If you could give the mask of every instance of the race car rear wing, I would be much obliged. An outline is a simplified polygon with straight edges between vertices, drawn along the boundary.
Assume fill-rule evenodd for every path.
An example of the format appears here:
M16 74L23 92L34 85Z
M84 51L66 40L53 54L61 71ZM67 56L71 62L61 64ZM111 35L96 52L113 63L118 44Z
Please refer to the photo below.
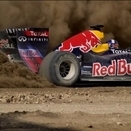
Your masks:
M17 35L16 33L17 39L17 44L19 53L21 57L27 65L33 72L37 73L39 69L39 67L45 56L46 56L49 43L49 29L47 28L30 28L30 29L22 31L17 31Z
M10 28L8 29L3 30L5 31L0 31L0 40L1 42L5 42L5 46L2 47L2 49L0 45L0 50L2 50L5 54L9 54L15 56L16 56L16 54L20 55L20 56L23 60L26 65L34 72L38 72L39 67L42 61L47 53L47 51L49 43L49 28ZM7 43L8 40L8 45Z

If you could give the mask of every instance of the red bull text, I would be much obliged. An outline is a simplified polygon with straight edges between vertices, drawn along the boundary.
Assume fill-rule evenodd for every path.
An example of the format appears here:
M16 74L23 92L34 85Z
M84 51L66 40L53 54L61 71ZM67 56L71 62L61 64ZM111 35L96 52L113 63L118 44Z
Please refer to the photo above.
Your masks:
M38 54L37 50L33 49L19 49L19 51L22 57L40 57L39 52Z
M131 75L131 64L126 62L128 61L125 59L121 59L119 60L112 60L111 65L107 66L109 67L103 66L98 62L94 63L93 62L92 72L92 76L94 77L105 76L109 75L107 76L123 76L127 74L127 75Z
M101 43L101 40L92 32L88 30L89 31L85 31L81 33L70 38L62 43L61 44L61 45L58 49L58 51L67 51L71 52L74 50L72 49L79 48L83 53L87 53L88 52L94 47Z

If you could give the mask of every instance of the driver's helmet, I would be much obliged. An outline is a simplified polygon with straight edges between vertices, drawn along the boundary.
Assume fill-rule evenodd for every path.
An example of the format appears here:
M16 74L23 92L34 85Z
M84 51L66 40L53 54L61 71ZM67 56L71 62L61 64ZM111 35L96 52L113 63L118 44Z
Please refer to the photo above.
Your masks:
M118 41L114 40L115 39L111 39L107 41L108 42L105 42L109 44L109 48L112 49L112 48L115 49L119 49L119 45Z

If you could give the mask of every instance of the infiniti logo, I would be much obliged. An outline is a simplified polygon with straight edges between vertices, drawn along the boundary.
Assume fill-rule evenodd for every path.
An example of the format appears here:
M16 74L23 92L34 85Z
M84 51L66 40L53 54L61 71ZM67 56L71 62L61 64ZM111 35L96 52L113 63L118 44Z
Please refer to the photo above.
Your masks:
M28 40L27 39L25 36L22 36L18 37L18 39L20 42L24 42Z

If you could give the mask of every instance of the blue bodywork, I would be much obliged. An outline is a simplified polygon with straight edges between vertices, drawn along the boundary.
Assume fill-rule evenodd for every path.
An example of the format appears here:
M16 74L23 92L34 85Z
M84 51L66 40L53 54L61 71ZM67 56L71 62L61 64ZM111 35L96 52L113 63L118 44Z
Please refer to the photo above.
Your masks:
M99 54L95 54L92 52L86 53L88 54L83 54L84 58L81 63L81 73L80 80L85 81L89 80L92 81L97 79L98 82L98 80L103 81L108 81L112 80L110 81L121 80L125 80L129 81L131 78L131 50L129 49L125 50L121 49L112 49L100 55ZM102 66L101 67L105 66L108 67L112 64L112 61L114 61L116 65L115 64L116 71L115 75L108 75L108 74L104 76L101 75L97 76L93 76L93 65L94 63L98 63ZM119 76L118 70L118 66L121 67L123 66L118 65L121 60L121 64L123 64L125 68L126 66L126 72L128 73L123 73L120 75ZM127 70L127 64L129 64L129 68Z

